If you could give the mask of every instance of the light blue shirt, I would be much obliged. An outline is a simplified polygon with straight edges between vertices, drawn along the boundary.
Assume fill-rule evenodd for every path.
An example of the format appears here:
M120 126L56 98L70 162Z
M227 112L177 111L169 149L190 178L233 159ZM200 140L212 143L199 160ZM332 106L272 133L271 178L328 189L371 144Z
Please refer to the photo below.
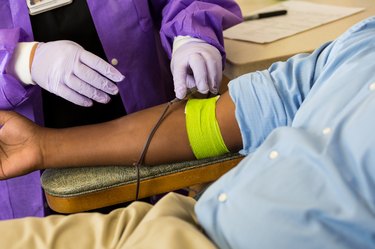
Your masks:
M241 151L246 156L240 164L213 184L198 201L196 208L198 219L207 234L220 248L273 249L309 248L320 249L348 248L352 249L367 248L375 248L375 16L354 26L335 41L324 45L311 54L303 54L295 56L287 61L273 64L268 70L247 74L232 81L229 86L230 94L236 105L236 117L241 129L244 147Z

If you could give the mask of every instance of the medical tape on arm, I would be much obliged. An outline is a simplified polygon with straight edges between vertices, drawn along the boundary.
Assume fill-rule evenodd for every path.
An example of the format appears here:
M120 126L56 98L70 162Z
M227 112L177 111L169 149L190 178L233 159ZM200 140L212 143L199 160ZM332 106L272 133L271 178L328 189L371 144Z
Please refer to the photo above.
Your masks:
M196 158L199 159L221 155L229 152L226 146L222 137L220 129L217 121L215 112L216 106L216 102L219 96L207 99L189 99L185 107L186 123L187 132L191 148Z

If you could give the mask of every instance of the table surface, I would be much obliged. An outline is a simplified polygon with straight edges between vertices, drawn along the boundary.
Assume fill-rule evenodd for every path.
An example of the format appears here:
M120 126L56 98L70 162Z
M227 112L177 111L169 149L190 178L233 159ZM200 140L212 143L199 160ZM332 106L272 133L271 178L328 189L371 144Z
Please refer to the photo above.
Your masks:
M306 52L310 52L324 43L333 40L353 25L358 22L370 16L375 15L375 0L308 0L311 2L325 4L330 4L339 6L358 7L362 7L366 10L344 18L303 32L277 41L266 44L260 44L238 40L224 39L225 48L227 53L227 61L224 74L228 79L232 79L246 73L258 70L262 70L268 68L272 62L285 60L290 57L298 53ZM261 8L280 3L280 0L237 0L236 2L240 5L243 15L246 15Z

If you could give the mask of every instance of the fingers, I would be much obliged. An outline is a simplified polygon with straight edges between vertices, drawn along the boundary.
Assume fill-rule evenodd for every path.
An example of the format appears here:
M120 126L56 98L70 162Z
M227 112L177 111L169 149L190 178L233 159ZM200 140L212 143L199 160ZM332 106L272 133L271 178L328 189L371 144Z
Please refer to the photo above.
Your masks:
M172 65L171 69L173 77L174 84L174 88L175 94L177 98L181 99L185 98L187 90L186 87L186 82L185 84L188 75L187 72L187 65L182 65L178 64L176 67L172 61L171 65Z
M207 54L206 56L205 54L206 59L207 73L207 78L209 90L211 93L216 94L220 91L219 90L222 78L222 65L221 60L219 61L215 60L211 55Z
M188 65L180 68L175 68L173 72L176 97L181 99L185 97L188 89L196 87L199 92L203 94L207 94L209 92L216 94L218 93L222 77L222 70L221 59L219 62L209 54L205 53L196 53L189 56L188 61Z
M68 87L67 85L63 84L59 84L58 87L59 96L75 104L86 107L92 106L93 104L92 100L80 94L74 90Z
M195 89L196 92L197 90L196 83L193 75L192 74L188 74L190 75L187 75L186 84L187 89Z
M68 79L67 80L66 85L73 90L82 95L103 104L107 103L110 101L110 97L105 93L100 90L97 89L91 85L80 79L74 75L70 75Z
M93 87L98 89L109 94L110 94L114 95L118 93L118 87L113 83L109 80L89 67L84 64L79 64L75 66L74 73L77 77L88 84L93 86Z
M197 88L200 93L206 94L209 90L209 86L207 82L207 75L206 62L202 55L196 53L189 56L187 64L182 64L184 65L179 64L172 69L173 78L174 82L175 92L177 98L181 99L185 98L187 93L187 89Z
M68 87L78 93L86 97L101 103L107 103L110 101L110 97L106 93L114 95L118 93L118 87L113 83L110 80L117 82L121 81L125 78L120 72L105 61L90 52L83 50L80 57L81 61L74 66L74 75L70 75L66 82L65 82ZM69 98L79 102L79 105L86 106L92 105L92 102L88 103L85 98L71 97L66 97L67 100Z
M85 50L83 50L80 56L80 58L81 62L85 64L89 67L95 70L104 76L111 80L115 82L119 82L123 80L124 76L115 68L105 61L99 57Z
M196 84L197 89L200 93L205 94L209 92L209 89L207 80L207 71L206 62L204 58L201 54L195 53L196 54L192 54L189 58L189 65L192 71Z
M222 78L222 69L221 61L218 61L209 54L204 53L200 54L195 54L191 56L191 59L189 59L189 63L192 70L193 78L195 82L194 86L187 87L192 89L195 85L199 92L203 94L210 92L214 94L218 94L220 85ZM185 83L191 85L191 79Z

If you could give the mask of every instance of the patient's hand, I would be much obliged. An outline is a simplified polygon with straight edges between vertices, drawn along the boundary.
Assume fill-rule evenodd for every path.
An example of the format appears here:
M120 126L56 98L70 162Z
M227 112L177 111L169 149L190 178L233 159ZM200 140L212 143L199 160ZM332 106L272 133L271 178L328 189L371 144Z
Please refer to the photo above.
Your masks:
M38 126L29 120L13 112L4 111L0 111L0 179L4 179L26 174L37 169L42 162L42 148L41 150L42 127Z

